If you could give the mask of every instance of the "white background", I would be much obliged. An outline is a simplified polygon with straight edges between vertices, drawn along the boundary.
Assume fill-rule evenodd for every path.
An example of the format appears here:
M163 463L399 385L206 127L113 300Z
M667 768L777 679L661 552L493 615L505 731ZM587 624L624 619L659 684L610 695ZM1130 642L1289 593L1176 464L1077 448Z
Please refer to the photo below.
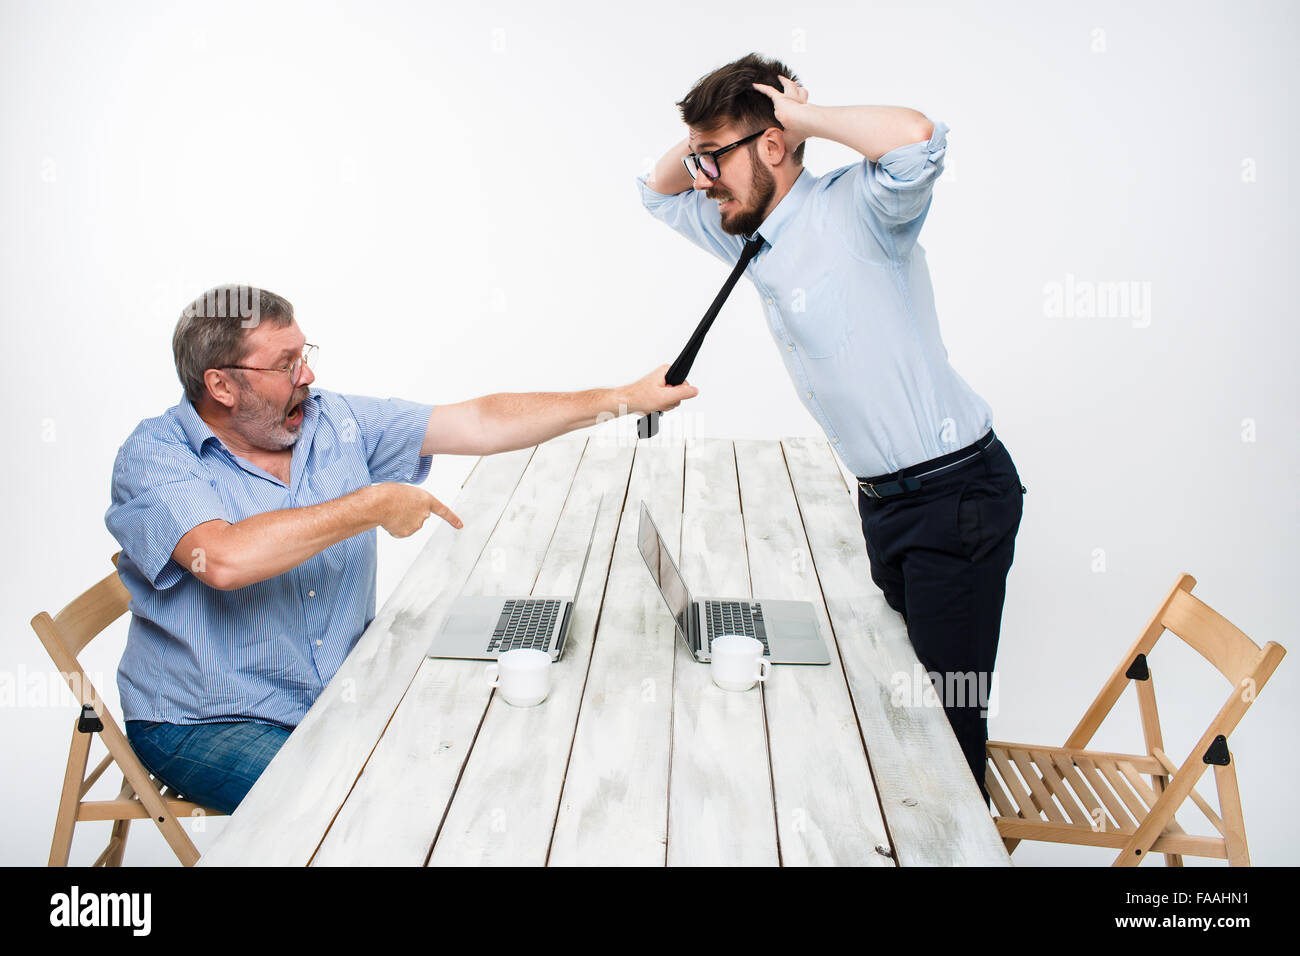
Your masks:
M188 4L5 2L0 9L0 283L5 335L3 657L0 661L0 863L45 862L75 707L41 693L58 679L27 621L40 609L54 611L109 571L116 544L103 525L114 453L133 426L179 400L169 341L181 307L204 289L225 281L263 285L291 299L307 339L320 344L319 388L442 403L495 391L561 390L626 383L673 358L726 271L642 210L633 177L684 134L674 104L701 74L752 49L787 61L820 104L906 104L951 125L947 165L923 233L950 361L984 398L1029 490L1008 590L998 662L1002 687L993 738L1060 744L1181 571L1198 577L1197 594L1254 638L1296 648L1297 425L1294 188L1297 7L1289 2L1024 3L489 4L341 3ZM796 399L747 283L720 316L691 378L702 395L664 419L682 434L772 438L819 433ZM1255 863L1300 863L1294 820L1297 661L1286 660L1232 739ZM1230 692L1226 680L1168 635L1152 659L1169 752L1180 761ZM1150 283L1151 316L1048 317L1044 288L1068 280ZM113 712L125 618L84 657ZM398 542L380 532L380 605L433 528ZM1017 864L1104 864L1112 851L1021 844ZM1098 747L1140 749L1136 709L1127 695ZM472 460L439 459L425 488L451 502ZM134 826L127 864L173 860L155 829ZM816 174L855 160L844 146L813 140L805 161ZM80 826L72 862L93 860L109 824ZM195 840L202 850L226 822L213 819ZM1210 826L1191 808L1179 818L1197 833Z

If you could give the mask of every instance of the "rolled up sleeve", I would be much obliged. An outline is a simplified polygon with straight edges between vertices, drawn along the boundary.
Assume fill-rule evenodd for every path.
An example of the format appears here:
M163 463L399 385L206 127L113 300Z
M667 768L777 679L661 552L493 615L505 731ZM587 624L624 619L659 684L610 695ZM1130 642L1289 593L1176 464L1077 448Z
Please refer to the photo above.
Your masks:
M230 520L229 512L205 467L188 445L149 438L128 440L119 451L113 470L110 506L105 516L106 525L126 555L156 589L164 590L177 584L188 571L171 559L175 547L186 533L198 525L211 520Z
M693 189L677 194L667 195L656 192L647 185L648 176L638 176L637 181L643 205L653 216L697 245L725 262L733 262L738 258L744 241L723 231L715 201L707 199L701 191Z
M342 397L356 423L372 482L399 482L419 484L426 480L431 469L432 455L419 455L434 406L395 398L382 399L365 396L346 395Z
M866 159L859 165L858 196L866 213L872 216L888 230L897 231L923 218L927 210L935 183L943 170L948 126L941 122L934 122L930 140L901 146L885 154L876 162Z

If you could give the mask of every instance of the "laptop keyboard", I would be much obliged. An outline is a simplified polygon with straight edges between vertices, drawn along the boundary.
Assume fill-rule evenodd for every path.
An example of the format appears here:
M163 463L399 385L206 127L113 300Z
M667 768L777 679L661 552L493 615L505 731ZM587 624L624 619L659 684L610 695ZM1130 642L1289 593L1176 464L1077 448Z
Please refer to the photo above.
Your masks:
M504 652L516 649L533 649L549 651L550 640L557 617L561 611L562 600L507 600L487 648L488 652Z
M710 647L715 636L727 634L748 636L761 641L766 657L770 655L761 608L759 603L704 601L706 630Z

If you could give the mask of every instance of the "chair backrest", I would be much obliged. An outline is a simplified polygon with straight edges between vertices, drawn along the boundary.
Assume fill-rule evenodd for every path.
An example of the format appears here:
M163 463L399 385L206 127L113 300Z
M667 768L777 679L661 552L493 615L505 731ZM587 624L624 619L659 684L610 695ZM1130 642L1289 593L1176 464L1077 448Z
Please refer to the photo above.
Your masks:
M1175 590L1161 617L1163 627L1180 638L1198 652L1235 686L1251 674L1261 653L1261 648L1228 620L1186 590L1180 588Z
M115 570L79 596L52 617L44 610L32 618L31 625L80 703L93 705L102 713L102 704L79 663L78 656L91 640L124 614L129 608L130 595ZM116 567L118 554L114 554L112 560Z
M1148 655L1166 631L1175 635L1200 654L1234 685L1211 727L1214 733L1229 734L1286 654L1282 645L1272 642L1261 648L1230 622L1190 593L1197 583L1191 574L1180 575L1163 602L1066 741L1066 748L1085 747L1132 679L1128 676L1139 655ZM1139 679L1139 692L1151 697L1142 708L1144 728L1148 720L1147 707L1154 722L1154 700L1150 683Z
M174 815L172 798L166 798L132 749L121 727L107 709L76 658L89 642L129 610L130 595L115 570L53 616L42 610L30 623L83 708L89 704L102 725L88 732L97 733L109 752L97 769L83 781L73 763L82 726L75 733L62 803L67 803L72 792L71 810L61 809L50 860L66 860L68 843L59 851L60 840L71 841L71 829L78 819L111 819L118 821L133 818L135 814L82 817L79 812L85 792L110 763L115 763L124 776L123 794L128 793L127 785L157 825L184 865L192 865L200 858L197 850ZM120 864L122 845L116 825L106 855L111 857L116 842L116 858ZM97 802L100 813L106 808L116 813L122 800ZM80 751L82 764L80 774L84 774L88 741ZM111 557L116 569L120 552Z

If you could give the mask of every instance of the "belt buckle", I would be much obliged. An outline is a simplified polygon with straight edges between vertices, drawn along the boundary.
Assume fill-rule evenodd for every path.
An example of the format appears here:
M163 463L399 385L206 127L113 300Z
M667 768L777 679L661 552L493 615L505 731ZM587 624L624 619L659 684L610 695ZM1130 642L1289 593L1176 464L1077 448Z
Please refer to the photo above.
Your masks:
M876 491L873 483L858 481L859 485L868 496L882 501L886 496L893 496L917 490L922 487L922 482L914 477L905 477L886 482L881 484L896 486L895 490L890 491L888 495L882 494Z

